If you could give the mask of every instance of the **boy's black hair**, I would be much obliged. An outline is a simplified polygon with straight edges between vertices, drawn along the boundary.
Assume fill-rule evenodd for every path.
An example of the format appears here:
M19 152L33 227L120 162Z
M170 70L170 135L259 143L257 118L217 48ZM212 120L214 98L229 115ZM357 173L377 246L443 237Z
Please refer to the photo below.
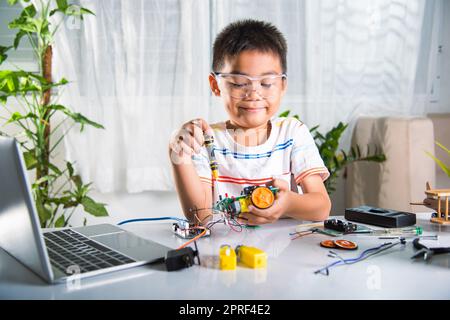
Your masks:
M273 25L267 22L250 19L236 21L230 24L221 31L216 38L213 47L213 54L212 71L219 72L224 65L227 58L236 56L245 50L254 50L262 52L269 52L279 56L283 72L286 73L287 69L287 43L282 33Z

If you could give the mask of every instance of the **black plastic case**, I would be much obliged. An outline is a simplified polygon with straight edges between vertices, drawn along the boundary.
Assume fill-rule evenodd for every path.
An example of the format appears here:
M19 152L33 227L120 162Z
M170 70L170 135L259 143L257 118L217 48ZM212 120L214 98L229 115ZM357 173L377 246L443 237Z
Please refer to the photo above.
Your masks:
M389 209L379 208L368 206L361 206L354 208L347 208L345 211L345 219L351 221L378 226L390 228L399 228L404 227L411 226L416 224L416 216L414 213L404 212Z

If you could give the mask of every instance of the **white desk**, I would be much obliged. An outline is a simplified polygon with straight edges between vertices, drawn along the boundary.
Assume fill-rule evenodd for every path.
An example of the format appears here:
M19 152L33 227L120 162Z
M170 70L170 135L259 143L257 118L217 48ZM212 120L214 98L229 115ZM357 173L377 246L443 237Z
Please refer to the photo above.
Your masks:
M290 232L294 232L298 221L290 220L282 220L273 225L266 225L256 229L245 229L240 233L234 232L224 225L214 225L211 237L201 239L198 243L202 265L174 272L166 272L163 264L157 265L149 265L81 280L81 283L69 283L57 285L49 285L10 256L4 251L0 249L0 299L196 299L257 299L450 299L450 254L434 256L430 262L409 259L415 250L410 240L405 247L397 246L385 252L352 265L337 266L331 269L329 277L313 272L335 259L327 257L328 250L319 246L320 241L331 237L319 234L310 235L291 241ZM226 243L234 246L238 244L253 245L266 251L268 255L268 265L266 269L256 270L239 266L235 271L220 271L217 267L219 246ZM171 233L170 223L146 222L147 223L123 225L125 228L142 236L174 248L185 242ZM344 238L358 242L360 248L356 251L338 251L344 257L354 257L366 249L390 240L380 240L376 237L348 235ZM440 238L450 236L450 227L439 226L428 222L430 214L420 214L417 223L422 226L426 234L439 233Z

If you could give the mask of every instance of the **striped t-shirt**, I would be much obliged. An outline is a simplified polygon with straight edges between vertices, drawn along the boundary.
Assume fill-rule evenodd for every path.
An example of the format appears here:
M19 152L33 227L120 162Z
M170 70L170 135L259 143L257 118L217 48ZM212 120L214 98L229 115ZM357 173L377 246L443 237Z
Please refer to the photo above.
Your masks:
M281 118L271 118L272 129L269 136L264 143L256 146L244 146L234 141L231 129L226 129L226 123L222 122L212 125L215 148L214 152L218 165L218 178L214 190L214 202L218 201L220 196L239 196L244 187L254 185L263 185L269 182L274 178L282 179L288 182L290 187L292 174L297 185L308 175L319 174L323 180L328 179L329 173L321 158L313 138L305 124L294 118ZM202 147L201 152L192 156L193 163L202 182L212 184L212 176L208 154L206 147ZM299 193L303 192L299 186Z

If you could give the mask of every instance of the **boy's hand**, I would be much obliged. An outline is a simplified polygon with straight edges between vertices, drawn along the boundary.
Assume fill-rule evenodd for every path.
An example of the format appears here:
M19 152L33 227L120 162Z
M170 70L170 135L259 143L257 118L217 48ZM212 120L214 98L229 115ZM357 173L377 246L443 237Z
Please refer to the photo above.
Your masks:
M276 198L272 206L266 209L259 209L253 206L249 206L249 212L240 214L239 222L244 223L251 225L258 225L263 224L272 223L276 221L284 214L288 211L289 205L289 195L290 191L289 184L285 181L281 179L273 179L271 184L273 187L280 188L276 195Z
M184 124L176 133L171 140L169 146L170 146L170 150L180 157L185 158L189 158L195 153L199 153L204 142L203 134L207 132L211 134L212 130L206 121L202 119L194 119Z

